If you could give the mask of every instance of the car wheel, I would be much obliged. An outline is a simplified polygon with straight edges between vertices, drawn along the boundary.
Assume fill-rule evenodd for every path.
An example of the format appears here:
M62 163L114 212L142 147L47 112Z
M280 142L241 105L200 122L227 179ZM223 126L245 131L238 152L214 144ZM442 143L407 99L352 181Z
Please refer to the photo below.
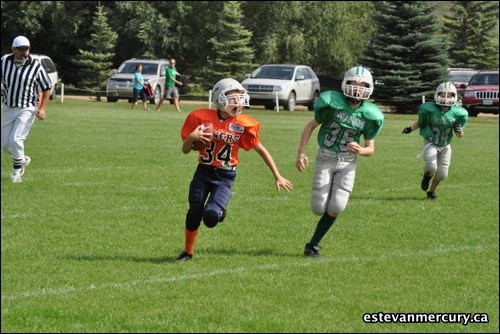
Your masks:
M320 94L316 91L315 91L312 99L309 103L308 105L308 109L309 111L313 111L314 109L314 104L317 102L319 95Z
M295 110L296 102L296 97L294 92L291 92L284 106L285 109L290 111L294 111Z
M476 108L471 106L467 109L468 113L469 116L472 117L477 117L478 113L479 113L476 109Z
M107 97L107 102L117 102L118 100L118 98L112 97Z

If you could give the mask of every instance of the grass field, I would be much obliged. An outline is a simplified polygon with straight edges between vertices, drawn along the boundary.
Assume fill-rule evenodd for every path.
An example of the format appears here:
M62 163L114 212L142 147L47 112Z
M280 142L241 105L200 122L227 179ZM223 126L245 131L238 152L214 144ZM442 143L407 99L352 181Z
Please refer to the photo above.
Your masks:
M499 183L499 119L487 117L471 118L462 140L455 139L449 178L438 187L438 201L428 201L420 188L423 160L415 157L423 149L419 134L401 135L401 130L415 120L417 116L386 114L384 127L376 142L376 156L360 159L355 187L347 208L322 242L322 259L303 258L302 252L319 219L309 209L312 167L299 174L294 164L300 133L313 114L304 110L275 112L255 109L245 111L262 122L261 139L274 158L282 174L295 184L291 192L276 192L272 175L256 152L241 152L237 179L226 220L214 229L201 227L193 261L178 264L174 259L183 246L188 187L196 165L196 154L181 154L180 128L188 110L204 106L182 103L183 114L175 113L173 105L164 105L161 113L130 110L129 104L69 100L50 102L46 122L36 121L26 142L26 152L32 159L21 184L10 183L11 160L3 151L1 165L1 235L2 332L414 332L443 333L458 332L499 333ZM363 313L458 313L487 314L489 323L394 323L388 322L364 323ZM314 161L316 130L308 148L308 156Z

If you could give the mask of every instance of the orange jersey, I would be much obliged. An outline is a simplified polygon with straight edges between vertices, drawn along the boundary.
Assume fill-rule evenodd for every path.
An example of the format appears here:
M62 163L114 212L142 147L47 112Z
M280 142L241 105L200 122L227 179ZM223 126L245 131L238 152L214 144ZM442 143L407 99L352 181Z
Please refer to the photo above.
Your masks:
M218 167L225 166L236 166L239 162L238 152L240 147L247 151L259 144L259 135L260 123L247 115L241 114L236 117L230 117L225 120L220 120L216 110L210 109L199 109L191 112L187 117L181 129L181 135L183 142L189 135L189 134L202 124L212 123L214 128L214 136L212 141L210 147L199 151L199 155L198 159L199 163Z

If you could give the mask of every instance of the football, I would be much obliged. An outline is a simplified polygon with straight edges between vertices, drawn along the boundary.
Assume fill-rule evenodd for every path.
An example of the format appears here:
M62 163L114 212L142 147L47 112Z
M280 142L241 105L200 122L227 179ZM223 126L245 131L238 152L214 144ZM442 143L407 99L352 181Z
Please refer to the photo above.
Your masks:
M205 143L201 141L195 141L192 146L192 149L197 151L210 147L214 134L214 131L213 124L209 123L201 125L204 132L204 133L208 133L210 136L209 140Z

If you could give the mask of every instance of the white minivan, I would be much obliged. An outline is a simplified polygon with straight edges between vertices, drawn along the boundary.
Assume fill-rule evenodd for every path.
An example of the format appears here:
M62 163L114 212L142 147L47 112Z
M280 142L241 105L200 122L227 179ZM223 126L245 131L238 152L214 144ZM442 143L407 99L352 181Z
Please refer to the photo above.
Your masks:
M52 100L56 98L56 91L58 80L58 73L56 68L55 65L50 57L45 55L39 54L30 54L33 59L38 59L43 67L46 71L50 78L52 83L52 88L50 98Z

